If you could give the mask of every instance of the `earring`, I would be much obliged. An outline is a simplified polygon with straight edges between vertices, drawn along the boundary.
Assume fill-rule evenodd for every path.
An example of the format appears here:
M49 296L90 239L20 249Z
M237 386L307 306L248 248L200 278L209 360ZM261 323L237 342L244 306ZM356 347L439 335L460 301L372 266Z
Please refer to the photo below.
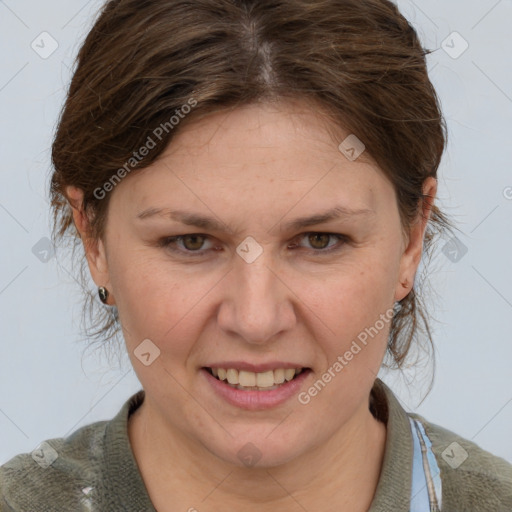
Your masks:
M109 293L107 289L105 287L101 286L99 287L98 288L98 293L99 297L103 304L107 304L108 297Z

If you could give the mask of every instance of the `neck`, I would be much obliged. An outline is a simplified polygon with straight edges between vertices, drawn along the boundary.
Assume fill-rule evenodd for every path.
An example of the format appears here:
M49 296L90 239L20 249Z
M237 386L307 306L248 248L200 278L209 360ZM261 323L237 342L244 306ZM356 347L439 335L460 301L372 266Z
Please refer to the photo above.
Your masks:
M145 401L130 418L128 427L131 445L151 500L158 512L179 509L178 503L185 510L194 510L193 505L200 511L215 510L228 506L249 511L275 510L279 506L284 511L297 509L298 503L307 510L338 510L342 507L355 512L368 510L374 495L380 475L386 440L386 426L374 418L365 403L349 422L335 432L328 440L284 464L267 468L250 468L236 466L219 458L182 432L159 420ZM169 508L170 497L173 503Z
M275 510L278 505L284 510L297 510L298 503L308 510L338 510L342 507L354 511L367 511L375 493L383 460L386 437L386 426L374 418L366 405L361 407L351 420L331 436L327 441L282 465L266 468L249 468L236 466L219 458L182 432L165 423L154 414L146 401L129 417L128 432L133 451L151 500L158 511L175 510L180 502L184 510L189 510L194 503L200 510L219 510L221 506L231 505L235 508L249 511ZM173 499L169 509L169 498Z

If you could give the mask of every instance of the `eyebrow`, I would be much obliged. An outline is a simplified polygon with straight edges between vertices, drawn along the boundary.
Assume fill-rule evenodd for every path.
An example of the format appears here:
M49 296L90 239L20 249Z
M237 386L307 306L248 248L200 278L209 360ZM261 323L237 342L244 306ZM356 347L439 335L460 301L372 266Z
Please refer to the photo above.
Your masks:
M143 220L156 216L163 216L187 225L193 226L208 230L219 231L225 230L227 226L215 218L181 210L173 210L166 208L157 208L151 207L137 214L136 219ZM310 226L324 223L343 218L375 216L375 211L369 208L355 209L339 205L326 211L295 219L282 225L282 229L289 230L296 230Z

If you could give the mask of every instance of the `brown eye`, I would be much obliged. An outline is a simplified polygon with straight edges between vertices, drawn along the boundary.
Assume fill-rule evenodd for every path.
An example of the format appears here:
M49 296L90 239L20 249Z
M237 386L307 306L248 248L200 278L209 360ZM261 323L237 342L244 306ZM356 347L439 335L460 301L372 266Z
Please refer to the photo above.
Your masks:
M201 235L192 234L190 235L183 235L182 240L183 245L187 250L194 251L200 250L204 242L204 237Z
M300 244L293 244L292 247L297 247L305 249L312 253L322 254L326 254L337 251L342 249L343 245L348 241L348 236L339 234L329 233L322 233L312 232L302 234L299 238L306 240L309 245L309 247ZM330 240L334 240L334 243L329 244Z
M311 245L314 249L325 249L328 245L330 236L332 236L328 234L318 233L313 233L308 235L308 240Z
M179 255L190 256L199 256L204 255L207 251L212 249L211 246L204 247L205 243L209 238L208 236L200 234L187 234L176 236L166 237L158 241L158 246L175 253Z

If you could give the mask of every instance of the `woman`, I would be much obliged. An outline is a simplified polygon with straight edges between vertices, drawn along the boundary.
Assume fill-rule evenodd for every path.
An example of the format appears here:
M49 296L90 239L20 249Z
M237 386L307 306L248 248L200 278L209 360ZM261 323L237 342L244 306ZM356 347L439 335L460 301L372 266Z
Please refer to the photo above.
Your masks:
M56 242L69 233L77 234L104 309L96 326L96 339L109 340L120 326L133 365L143 389L131 398L111 421L84 426L66 439L50 439L30 454L18 455L1 467L1 510L202 511L233 510L468 511L512 511L512 465L469 441L404 410L390 389L376 376L386 356L400 369L422 330L430 341L427 318L413 287L422 254L431 248L435 233L451 226L435 203L437 171L446 142L444 121L425 67L425 52L411 26L388 0L233 0L167 1L114 0L107 3L83 45L53 145L52 200Z

